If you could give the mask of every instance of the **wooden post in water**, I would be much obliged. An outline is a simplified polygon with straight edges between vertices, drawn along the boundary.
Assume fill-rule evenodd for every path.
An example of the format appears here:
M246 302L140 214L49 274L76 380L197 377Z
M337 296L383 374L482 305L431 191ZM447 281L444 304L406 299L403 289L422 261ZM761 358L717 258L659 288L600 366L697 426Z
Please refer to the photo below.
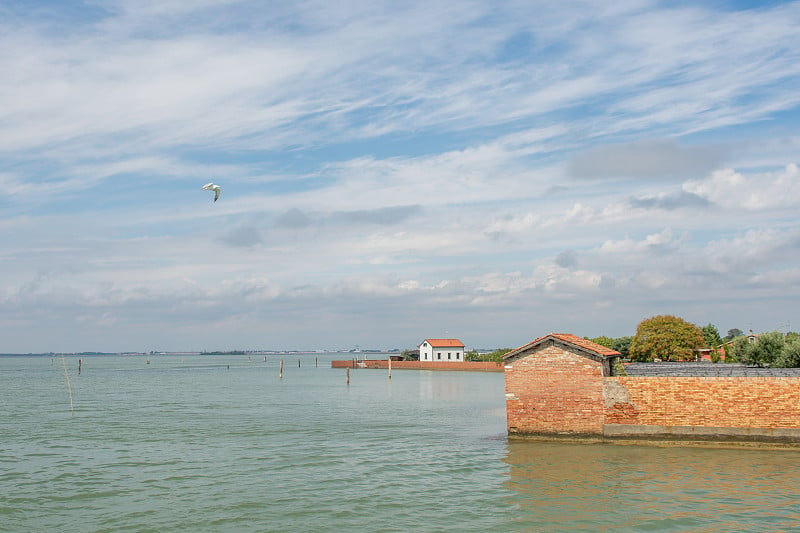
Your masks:
M390 355L388 358L388 377L390 381L392 378L392 360Z
M71 416L74 416L74 411L72 395L71 386L67 369L66 362L64 358L63 351L61 357L62 364L64 371L69 397L69 402L70 406Z
M315 357L315 368L319 367L318 366L318 357Z
M283 370L284 362L282 358L280 361L280 367L279 376L281 380L283 377Z
M350 383L350 369L348 366L346 369L346 384L349 385Z
M298 360L298 367L299 369L301 365L301 361L299 358Z

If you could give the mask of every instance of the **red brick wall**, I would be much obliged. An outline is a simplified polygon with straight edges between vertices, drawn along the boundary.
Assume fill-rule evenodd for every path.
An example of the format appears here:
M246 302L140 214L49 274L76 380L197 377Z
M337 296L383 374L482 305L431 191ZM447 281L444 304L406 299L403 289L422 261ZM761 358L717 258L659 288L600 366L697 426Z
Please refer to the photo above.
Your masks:
M605 424L631 424L651 426L685 426L751 428L800 428L800 378L742 377L606 377L604 381L606 396Z
M500 362L467 361L461 362L442 362L420 361L392 361L392 369L441 370L484 371L504 372L504 363ZM388 362L385 358L376 360L366 360L361 362L364 366L359 366L353 360L336 361L332 361L332 368L359 368L388 369Z
M505 372L507 421L509 432L523 434L557 434L602 435L604 409L603 392L603 370L601 362L595 361L558 346L548 346L508 363Z

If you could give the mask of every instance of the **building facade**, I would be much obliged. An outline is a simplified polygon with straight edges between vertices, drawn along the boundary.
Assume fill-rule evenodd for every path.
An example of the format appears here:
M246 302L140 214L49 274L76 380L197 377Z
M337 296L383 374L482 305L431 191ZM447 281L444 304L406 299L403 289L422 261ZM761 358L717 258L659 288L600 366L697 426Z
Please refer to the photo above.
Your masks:
M445 363L450 362L463 362L465 346L459 339L425 339L419 346L419 360L424 361Z

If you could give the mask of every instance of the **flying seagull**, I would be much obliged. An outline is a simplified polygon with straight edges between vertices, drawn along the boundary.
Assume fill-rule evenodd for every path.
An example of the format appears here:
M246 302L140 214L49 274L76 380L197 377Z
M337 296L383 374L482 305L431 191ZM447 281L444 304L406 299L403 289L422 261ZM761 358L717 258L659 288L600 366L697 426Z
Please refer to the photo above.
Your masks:
M221 191L221 186L217 185L212 182L206 184L200 189L203 190L209 190L209 191L213 190L214 192L214 201L215 203L218 199L220 195Z

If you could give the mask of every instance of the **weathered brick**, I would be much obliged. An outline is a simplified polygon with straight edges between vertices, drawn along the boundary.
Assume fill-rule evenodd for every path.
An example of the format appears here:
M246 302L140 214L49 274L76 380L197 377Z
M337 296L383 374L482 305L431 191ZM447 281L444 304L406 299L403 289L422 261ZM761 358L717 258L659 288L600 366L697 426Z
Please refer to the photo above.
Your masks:
M604 376L603 363L585 354L580 348L554 344L538 346L506 365L507 424L510 433L547 435L563 434L602 436L609 426L642 428L642 435L654 428L668 432L675 428L689 439L694 434L729 434L744 438L760 439L780 434L782 438L793 440L800 438L800 377L754 377Z

